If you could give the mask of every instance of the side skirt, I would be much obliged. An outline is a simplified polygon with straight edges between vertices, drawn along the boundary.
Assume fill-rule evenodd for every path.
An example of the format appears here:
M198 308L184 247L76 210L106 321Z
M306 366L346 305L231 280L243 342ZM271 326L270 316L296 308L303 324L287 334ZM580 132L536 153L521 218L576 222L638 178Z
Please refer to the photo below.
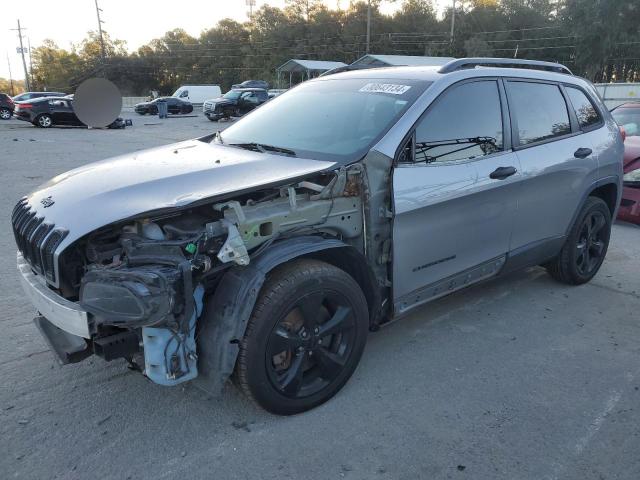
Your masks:
M402 316L415 307L449 294L466 287L472 284L496 275L502 268L505 265L507 256L503 255L454 275L416 290L398 299L394 304L395 317Z

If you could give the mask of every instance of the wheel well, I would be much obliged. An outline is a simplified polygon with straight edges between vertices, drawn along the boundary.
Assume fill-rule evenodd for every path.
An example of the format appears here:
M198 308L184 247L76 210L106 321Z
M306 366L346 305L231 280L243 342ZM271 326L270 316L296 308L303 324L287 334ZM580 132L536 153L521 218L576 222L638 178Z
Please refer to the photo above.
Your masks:
M320 260L335 266L347 272L358 283L366 298L369 307L370 323L370 327L379 324L379 317L381 309L381 297L377 282L373 273L367 264L363 256L353 248L349 247L334 248L313 252L304 257Z
M608 206L612 216L613 216L616 208L617 198L617 186L612 183L602 185L594 189L589 195L602 199Z

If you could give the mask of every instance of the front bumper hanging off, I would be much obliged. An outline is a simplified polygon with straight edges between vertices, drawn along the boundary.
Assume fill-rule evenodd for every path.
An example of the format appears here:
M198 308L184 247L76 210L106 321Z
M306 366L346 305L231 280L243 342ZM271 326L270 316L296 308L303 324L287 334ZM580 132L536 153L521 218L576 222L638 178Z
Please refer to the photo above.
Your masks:
M20 253L17 253L17 268L20 274L19 279L25 293L40 314L34 318L34 322L51 348L55 353L59 361L63 364L79 362L93 353L86 339L91 339L89 315L75 303L67 300L54 293L32 272L31 268Z

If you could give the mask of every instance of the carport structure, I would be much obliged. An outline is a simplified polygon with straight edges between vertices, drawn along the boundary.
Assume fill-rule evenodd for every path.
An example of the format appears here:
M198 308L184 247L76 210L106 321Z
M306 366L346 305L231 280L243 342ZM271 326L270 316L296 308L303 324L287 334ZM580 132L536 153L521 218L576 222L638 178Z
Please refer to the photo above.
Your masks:
M289 89L292 85L295 79L299 79L301 83L302 81L316 77L325 72L336 68L346 66L346 63L335 61L307 60L297 59L291 59L276 69L277 75L277 83L280 88L282 88L282 74L288 73L289 77Z
M393 66L442 66L455 58L450 57L413 56L399 55L388 55L366 54L355 61L349 66L359 68L369 68Z

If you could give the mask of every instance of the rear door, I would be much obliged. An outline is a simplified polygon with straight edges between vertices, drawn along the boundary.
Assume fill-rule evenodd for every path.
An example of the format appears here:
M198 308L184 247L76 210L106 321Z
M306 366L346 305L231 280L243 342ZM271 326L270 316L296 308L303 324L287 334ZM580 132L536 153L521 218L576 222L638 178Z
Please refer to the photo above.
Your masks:
M589 186L597 179L597 159L593 153L593 145L589 135L585 135L580 126L564 86L558 83L516 79L505 81L513 126L512 136L522 171L522 183L519 195L519 209L510 248L516 253L539 248L544 255L544 246L548 245L551 250L560 247Z
M449 88L433 102L415 126L415 132L406 145L393 174L394 207L393 246L393 290L397 314L410 307L495 273L502 266L508 248L517 206L517 181L520 176L518 160L510 147L510 132L506 110L502 107L507 101L499 80L489 78L461 82Z

